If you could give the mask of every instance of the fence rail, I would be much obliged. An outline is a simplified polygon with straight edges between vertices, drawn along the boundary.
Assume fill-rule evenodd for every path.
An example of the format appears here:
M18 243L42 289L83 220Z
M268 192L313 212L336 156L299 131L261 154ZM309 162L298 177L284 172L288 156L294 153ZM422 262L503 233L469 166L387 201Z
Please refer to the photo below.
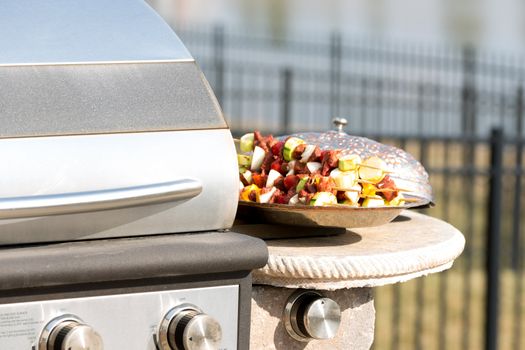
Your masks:
M290 41L248 36L231 32L220 26L207 30L178 30L181 36L203 69L220 101L233 132L238 135L253 129L279 134L312 130L321 131L331 128L331 118L342 115L349 120L348 133L368 136L407 150L420 160L430 174L437 205L425 213L441 218L459 228L466 236L467 244L463 254L450 271L408 283L378 288L377 293L376 349L525 349L524 307L523 230L525 223L522 206L525 195L523 183L524 165L523 80L525 69L522 58L483 53L473 48L411 46L388 43L372 43L334 33L306 41Z

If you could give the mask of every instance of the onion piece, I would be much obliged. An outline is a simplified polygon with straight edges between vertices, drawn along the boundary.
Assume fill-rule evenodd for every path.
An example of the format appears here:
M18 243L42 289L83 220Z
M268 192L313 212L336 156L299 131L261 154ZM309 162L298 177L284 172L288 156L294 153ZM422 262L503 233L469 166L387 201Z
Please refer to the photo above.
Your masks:
M299 198L298 194L296 194L292 197L291 197L288 204L291 205L295 205L299 204Z
M302 154L300 162L305 163L307 163L309 158L310 158L314 151L316 147L315 145L307 145L305 148L305 149Z
M340 188L346 189L350 189L356 183L357 177L358 176L356 171L342 171L337 168L335 168L330 172L330 176L334 181L335 185Z
M257 193L257 202L260 203L268 203L275 192L277 188L273 187L272 188L270 191L263 194L260 194L260 192Z
M258 171L261 167L265 156L265 152L261 147L257 146L255 146L252 158L250 169L252 171Z
M248 184L251 184L252 182L252 172L250 170L246 170L242 175Z
M282 175L277 171L273 169L272 168L268 174L268 176L267 181L265 187L270 187L274 186L275 181L280 177L282 177Z
M322 166L322 164L318 162L307 162L306 165L310 173L313 173L320 170Z

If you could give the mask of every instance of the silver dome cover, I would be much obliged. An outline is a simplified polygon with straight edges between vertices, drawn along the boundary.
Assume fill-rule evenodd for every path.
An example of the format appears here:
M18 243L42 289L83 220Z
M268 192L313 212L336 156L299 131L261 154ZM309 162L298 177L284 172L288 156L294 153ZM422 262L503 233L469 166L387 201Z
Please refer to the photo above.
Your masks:
M365 159L376 156L384 160L387 165L388 174L395 182L396 186L406 194L424 199L429 204L433 203L432 187L429 182L429 176L422 164L406 151L390 145L383 144L365 137L356 136L347 134L341 131L328 131L323 133L317 132L298 133L288 136L294 136L302 139L307 143L319 146L322 150L335 149L341 150L343 155L356 154Z

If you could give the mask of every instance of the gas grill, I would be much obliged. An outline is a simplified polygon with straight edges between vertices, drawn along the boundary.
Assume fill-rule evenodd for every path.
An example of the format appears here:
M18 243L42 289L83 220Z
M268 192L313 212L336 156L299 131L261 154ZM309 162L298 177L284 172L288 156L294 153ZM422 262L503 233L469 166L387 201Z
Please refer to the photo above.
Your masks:
M0 6L0 145L2 160L0 191L0 350L158 349L247 349L249 341L251 270L265 265L268 248L261 240L229 231L236 213L238 181L235 149L232 137L212 90L184 45L156 13L140 0L44 1L4 1Z

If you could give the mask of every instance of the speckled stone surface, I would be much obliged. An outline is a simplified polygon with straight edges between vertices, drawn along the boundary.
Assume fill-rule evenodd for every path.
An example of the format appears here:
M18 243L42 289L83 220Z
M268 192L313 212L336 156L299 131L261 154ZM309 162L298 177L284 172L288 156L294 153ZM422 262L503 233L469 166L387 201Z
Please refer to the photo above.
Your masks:
M335 290L343 288L372 287L401 282L450 268L455 258L459 256L464 249L465 239L459 231L446 222L411 211L404 211L397 219L383 226L347 230L343 233L331 236L266 240L270 254L268 264L253 273L254 283L291 288L305 288L329 290ZM295 227L299 237L301 228Z
M324 296L331 298L339 304L342 312L341 325L335 338L330 340L313 340L309 342L299 342L290 337L285 330L282 320L282 315L287 299L296 290L259 285L254 285L252 292L252 305L250 350L350 350L370 349L373 341L374 333L375 311L373 301L372 288L364 288L344 289L336 291L320 291Z
M252 310L250 343L251 349L297 350L302 349L336 350L341 349L369 349L373 343L375 315L372 287L401 282L450 268L454 260L463 250L465 243L463 235L452 226L440 220L410 211L404 211L395 221L382 226L345 230L308 228L293 226L282 228L281 232L270 225L253 225L251 232L266 238L269 251L269 260L267 266L253 272L254 284L252 295ZM342 311L341 325L336 336L330 340L315 340L305 343L297 341L290 337L283 326L282 315L287 299L296 288L315 289L338 303Z

